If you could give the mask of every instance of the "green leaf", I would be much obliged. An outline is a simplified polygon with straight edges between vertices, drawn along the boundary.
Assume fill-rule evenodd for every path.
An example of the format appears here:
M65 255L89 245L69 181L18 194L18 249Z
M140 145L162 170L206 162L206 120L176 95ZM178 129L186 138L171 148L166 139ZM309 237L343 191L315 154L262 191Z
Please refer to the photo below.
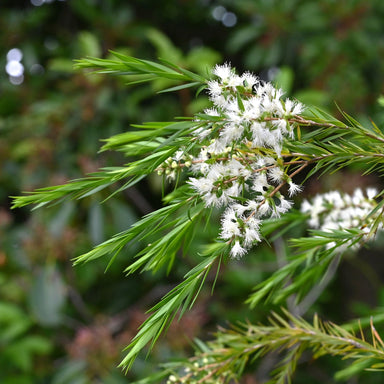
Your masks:
M27 317L25 313L22 312L20 308L13 304L5 303L0 301L0 342L4 345L12 342L26 332L32 325L31 319Z
M142 324L139 331L129 346L127 347L128 353L120 365L125 369L129 369L140 352L147 344L151 342L150 350L163 331L166 330L178 311L181 310L181 314L188 308L192 306L201 287L213 265L217 259L222 257L227 247L225 243L221 243L216 246L213 254L205 256L202 262L196 266L185 275L185 280L163 297L161 301L154 306L150 311L152 313L148 319Z
M33 365L34 359L36 355L45 355L51 352L53 346L49 340L41 336L33 335L29 335L15 341L5 349L5 354L15 367L23 371L28 372L33 371Z
M56 326L62 323L63 319L62 309L66 299L66 288L57 268L52 265L46 265L35 277L29 296L29 304L36 320L41 324L45 326Z

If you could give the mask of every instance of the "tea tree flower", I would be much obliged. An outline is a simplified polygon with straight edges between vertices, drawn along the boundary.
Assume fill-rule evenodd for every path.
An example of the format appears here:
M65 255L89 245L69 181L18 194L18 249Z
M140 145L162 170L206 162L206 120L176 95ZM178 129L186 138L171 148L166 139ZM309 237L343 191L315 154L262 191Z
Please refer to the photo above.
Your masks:
M293 180L289 180L288 182L289 186L289 195L290 197L302 191L302 186L296 184L291 181Z
M311 201L305 200L301 207L301 212L308 215L308 224L311 228L318 229L325 232L331 232L334 230L359 228L367 234L371 232L379 213L371 214L377 204L373 198L377 195L377 191L373 188L367 188L365 195L360 188L357 188L352 195L343 194L338 191L333 191L320 195L316 195ZM376 230L383 230L383 222L379 222Z
M166 168L172 168L169 174L172 178L178 169L188 169L192 174L187 182L202 199L207 207L223 207L224 211L221 221L220 238L227 241L231 246L230 256L237 258L245 254L252 246L261 241L259 226L262 219L278 217L288 211L292 204L285 197L280 189L283 184L288 183L288 192L289 198L301 191L301 187L294 183L288 173L288 166L282 161L281 152L285 140L294 138L295 124L290 122L291 117L301 113L304 108L302 104L292 100L282 100L283 92L269 83L260 81L256 76L248 72L239 76L229 64L215 66L213 72L215 79L208 81L208 94L213 106L204 111L205 115L195 119L197 127L192 134L191 140L197 144L188 152L185 147L176 152L175 156L159 169L166 174ZM180 162L189 157L189 166L186 161L180 167ZM243 203L238 205L238 199L243 199Z

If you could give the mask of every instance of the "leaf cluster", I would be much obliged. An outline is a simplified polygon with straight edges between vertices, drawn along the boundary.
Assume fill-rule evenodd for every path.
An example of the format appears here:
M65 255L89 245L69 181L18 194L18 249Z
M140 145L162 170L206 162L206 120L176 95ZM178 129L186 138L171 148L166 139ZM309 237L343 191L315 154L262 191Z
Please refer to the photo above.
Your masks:
M382 175L384 163L384 157L382 149L384 144L384 134L372 121L372 127L368 128L364 126L346 113L341 112L346 121L343 122L318 109L311 108L307 112L308 116L297 122L301 131L300 140L295 142L287 142L287 147L290 153L296 153L299 157L307 159L313 165L307 174L306 179L316 174L323 175L336 172L343 168L353 166L357 167L362 170L363 175L375 172Z
M122 76L127 79L127 85L134 85L143 83L152 82L160 78L168 79L183 84L162 90L164 92L177 91L182 89L199 86L202 90L207 79L202 76L182 68L166 60L162 60L158 63L152 61L139 59L116 52L110 52L116 59L108 59L88 58L76 61L76 69L91 69L98 73L105 74L110 74Z

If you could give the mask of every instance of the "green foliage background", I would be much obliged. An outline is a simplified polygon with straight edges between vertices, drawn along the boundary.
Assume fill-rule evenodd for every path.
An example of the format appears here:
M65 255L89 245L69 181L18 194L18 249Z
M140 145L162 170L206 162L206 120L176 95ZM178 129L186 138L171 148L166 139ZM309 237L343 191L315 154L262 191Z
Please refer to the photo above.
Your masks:
M67 202L45 210L20 209L11 212L9 196L39 187L58 184L123 160L118 154L98 153L101 140L128 129L130 124L171 119L175 116L190 115L205 106L205 98L194 98L188 90L180 91L177 96L164 94L153 97L153 93L166 85L161 82L126 90L123 78L87 75L73 69L73 60L85 56L108 57L109 49L148 59L164 58L201 74L216 63L230 62L240 70L251 70L267 80L273 80L301 102L319 106L337 114L336 101L342 109L366 120L368 115L379 126L384 123L384 112L377 100L383 92L384 76L384 23L384 6L382 0L324 1L217 1L201 0L176 2L168 0L129 2L121 0L93 0L51 1L35 7L28 1L8 1L0 4L0 244L0 383L125 383L153 371L156 363L180 356L191 351L190 339L203 336L225 320L264 320L265 312L248 312L242 304L254 282L268 275L275 260L270 247L262 248L257 256L225 267L222 271L214 298L204 291L198 306L173 327L157 346L149 360L142 355L126 378L116 367L122 358L121 350L130 340L145 317L145 311L180 279L190 266L179 266L171 274L123 276L124 259L144 245L129 249L105 272L106 263L102 260L73 268L71 259L118 232L161 205L161 180L154 177L103 205L98 205L108 191L77 203ZM321 314L327 308L327 318L336 321L369 314L370 307L384 305L383 286L384 267L379 243L372 256L361 255L345 261L331 288L324 293L315 309ZM374 174L361 179L352 170L312 182L305 188L308 194L340 187L349 192L358 184L378 184ZM321 360L296 377L297 383L313 382L332 383L335 361ZM24 81L20 86L11 84L5 71L7 52L15 46L23 51ZM220 19L228 12L235 13L238 22L232 27L226 27ZM368 374L358 380L365 383L380 382L380 377ZM254 375L250 372L247 383L257 383ZM201 237L210 235L202 230Z

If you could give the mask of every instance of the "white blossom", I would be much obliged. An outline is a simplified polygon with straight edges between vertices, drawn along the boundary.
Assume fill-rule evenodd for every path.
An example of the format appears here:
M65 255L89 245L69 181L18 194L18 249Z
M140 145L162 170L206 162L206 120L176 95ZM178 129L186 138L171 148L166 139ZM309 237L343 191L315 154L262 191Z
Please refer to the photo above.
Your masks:
M245 229L244 238L244 243L246 247L252 246L255 242L259 242L261 241L260 234L257 230L249 228L247 228Z
M222 220L221 221L221 227L222 229L221 234L221 238L226 239L230 239L234 236L240 236L241 232L240 231L238 220L235 213L234 209L230 208L224 213Z
M283 196L279 186L288 182L288 195L292 196L301 191L301 187L292 182L288 174L288 169L281 154L285 140L293 139L295 128L292 117L301 113L304 108L302 104L288 99L282 100L283 91L274 87L271 83L260 81L253 73L245 72L239 77L230 64L216 65L212 71L214 78L207 82L208 95L212 104L210 108L204 110L205 117L197 116L195 120L196 126L191 135L191 146L182 147L158 169L160 173L174 176L183 169L192 173L187 182L193 191L201 197L206 207L221 208L224 212L221 219L220 238L228 242L231 247L230 255L235 258L241 257L255 244L262 241L259 228L262 220L279 216L291 209L292 203ZM316 223L316 217L311 220Z
M358 187L352 195L342 194L337 191L333 191L323 194L316 195L311 202L305 200L301 207L301 211L308 216L308 225L313 228L327 232L331 232L335 230L339 230L355 228L359 228L369 234L377 218L377 214L371 214L377 204L372 197L376 196L376 190L368 187L365 193ZM383 230L383 222L378 223L377 230ZM351 246L347 243L345 247Z
M283 214L290 210L292 206L292 202L286 200L283 195L280 195L279 198L280 202L273 207L271 217L279 217Z
M220 154L225 152L228 143L226 140L218 139L213 139L211 143L206 149L208 153L213 154Z
M368 199L374 199L374 198L377 194L377 190L374 188L368 188L367 187L366 192Z
M289 196L291 197L296 194L302 191L302 186L298 185L294 183L291 180L288 182L289 186Z
M244 131L244 126L237 124L233 123L229 123L224 126L224 128L220 133L221 138L223 139L223 143L225 143L225 147L226 146L234 141L238 141L242 136Z
M230 252L230 255L234 258L239 258L243 256L243 255L247 253L247 249L241 246L239 242L240 241L235 241L235 243L232 248Z
M227 63L223 65L216 65L213 70L213 74L220 78L222 81L223 82L227 82L232 75L232 71L231 66Z
M272 210L272 209L268 200L264 200L264 201L260 203L258 210L260 217L262 217L268 215Z
M198 193L202 195L211 192L214 186L213 185L213 181L208 178L190 178L188 182Z
M282 194L280 198L280 202L279 209L281 214L286 212L291 209L291 208L293 204L291 201L285 199L283 195Z
M304 107L301 103L292 101L293 100L287 99L285 102L285 115L287 116L294 115L298 115L302 113L304 109Z
M208 82L208 88L210 96L214 98L220 96L222 93L222 87L218 81L212 81L212 80Z
M252 189L257 192L261 193L263 195L268 190L269 184L267 178L266 172L261 172L255 176L253 180L253 182Z
M253 85L258 83L259 82L258 77L253 74L249 72L245 72L241 77L243 84L246 83L251 89Z
M268 176L273 182L277 182L279 183L283 181L284 179L285 174L283 170L279 167L275 167L268 170Z

